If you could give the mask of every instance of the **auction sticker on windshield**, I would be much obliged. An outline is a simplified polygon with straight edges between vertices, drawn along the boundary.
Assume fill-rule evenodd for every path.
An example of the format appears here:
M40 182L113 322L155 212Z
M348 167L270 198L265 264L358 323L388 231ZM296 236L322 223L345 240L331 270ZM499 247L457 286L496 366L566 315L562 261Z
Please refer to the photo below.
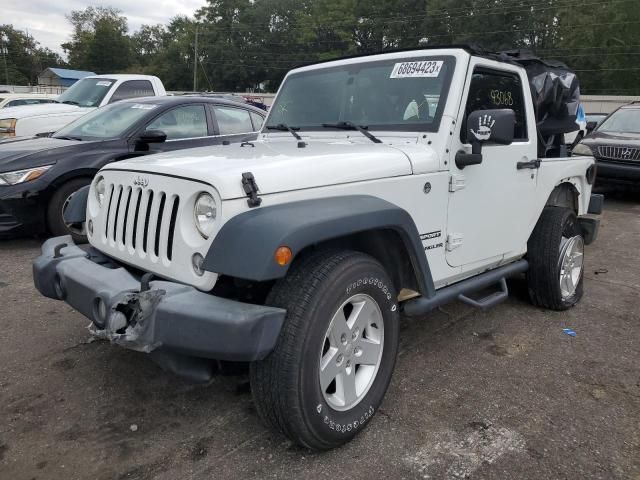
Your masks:
M427 77L438 77L444 61L414 61L412 62L406 62L396 63L391 73L390 78L404 78Z
M96 83L96 86L104 86L109 87L112 83L113 82L105 81L100 81Z
M151 110L157 107L157 105L155 104L135 104L130 107L133 109Z

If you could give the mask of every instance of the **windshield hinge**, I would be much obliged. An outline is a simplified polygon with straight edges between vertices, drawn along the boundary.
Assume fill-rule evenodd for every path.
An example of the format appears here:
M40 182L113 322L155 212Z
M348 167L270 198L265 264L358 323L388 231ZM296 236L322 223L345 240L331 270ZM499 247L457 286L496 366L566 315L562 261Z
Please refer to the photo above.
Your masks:
M260 206L262 199L258 197L259 188L258 187L254 177L251 172L243 172L242 175L242 182L243 188L245 193L248 198L247 203L250 208Z
M463 245L463 235L461 234L456 233L452 233L447 235L446 246L446 250L450 252Z
M462 189L465 188L465 179L464 175L454 174L450 176L449 192L454 192Z

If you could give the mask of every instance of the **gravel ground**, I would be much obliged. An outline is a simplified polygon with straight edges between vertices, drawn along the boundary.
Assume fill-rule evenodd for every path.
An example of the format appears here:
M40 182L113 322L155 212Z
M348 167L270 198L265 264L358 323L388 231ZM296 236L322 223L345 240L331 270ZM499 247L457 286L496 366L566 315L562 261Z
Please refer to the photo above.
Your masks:
M523 280L511 281L511 300L485 313L454 302L423 319L403 321L400 355L386 400L368 428L346 447L323 454L310 454L264 428L255 413L246 376L218 376L208 385L193 386L159 369L146 356L99 342L90 342L85 319L66 305L40 296L32 285L31 262L39 253L39 241L28 239L0 242L0 296L2 303L0 346L0 479L76 479L329 478L370 479L374 478L575 479L595 478L640 480L640 323L640 197L629 195L608 200L598 241L587 249L585 296L580 305L566 312L548 312L529 305ZM562 328L573 327L578 336L564 335Z

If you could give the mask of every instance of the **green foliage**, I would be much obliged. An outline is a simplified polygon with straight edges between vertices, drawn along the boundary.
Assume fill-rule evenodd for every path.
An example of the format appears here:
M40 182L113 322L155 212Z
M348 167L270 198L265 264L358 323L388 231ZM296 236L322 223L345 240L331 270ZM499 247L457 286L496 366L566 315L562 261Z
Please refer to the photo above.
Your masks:
M25 85L37 83L37 75L48 67L65 66L64 62L59 55L47 48L43 48L32 37L21 31L15 29L10 25L0 25L0 39L5 39L0 41L0 84L18 84Z
M131 63L131 46L132 40L127 34L128 27L126 17L123 16L121 11L111 7L89 7L80 11L73 11L66 17L73 27L72 41L61 45L69 58L69 62L75 69L94 71L98 73L113 73L126 69Z
M458 43L470 43L494 50L521 48L532 49L542 57L562 60L579 73L583 93L640 94L640 69L636 60L640 59L640 9L635 8L638 0L533 0L207 0L206 5L197 11L194 18L176 17L166 25L146 25L131 35L127 35L127 21L120 11L107 7L89 7L84 10L71 12L68 18L74 28L71 40L63 45L72 67L100 72L138 72L158 75L169 89L186 90L192 89L196 35L198 40L198 89L242 91L261 87L274 92L288 70L296 66L346 55L370 53L392 49ZM22 78L33 78L33 73L24 72ZM13 68L17 79L17 66L23 63L16 61Z

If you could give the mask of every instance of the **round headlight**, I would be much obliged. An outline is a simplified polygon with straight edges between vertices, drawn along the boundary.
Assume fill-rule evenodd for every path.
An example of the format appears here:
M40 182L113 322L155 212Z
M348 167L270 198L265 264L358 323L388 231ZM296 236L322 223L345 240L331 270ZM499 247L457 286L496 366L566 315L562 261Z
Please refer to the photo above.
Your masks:
M202 236L206 239L208 239L214 230L216 215L217 215L216 204L214 198L210 194L202 192L198 197L195 203L194 212L195 225Z
M95 194L99 205L102 206L103 201L106 188L106 183L103 177L100 177L96 183L95 186Z

